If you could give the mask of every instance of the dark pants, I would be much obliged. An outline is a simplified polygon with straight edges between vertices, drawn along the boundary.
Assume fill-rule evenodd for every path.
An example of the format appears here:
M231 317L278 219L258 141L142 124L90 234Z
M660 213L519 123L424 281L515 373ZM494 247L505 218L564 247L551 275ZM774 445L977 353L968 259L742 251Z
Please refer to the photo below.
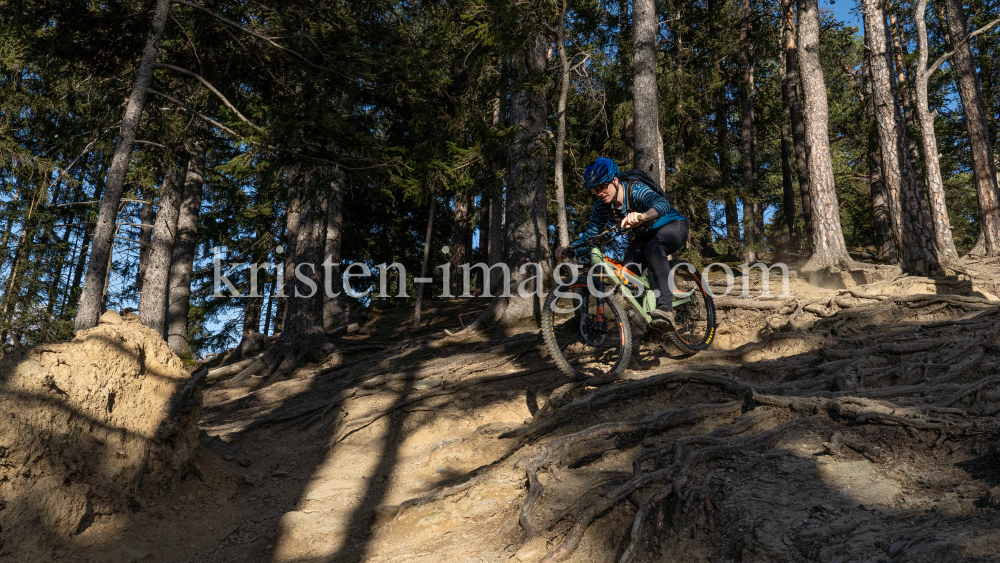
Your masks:
M626 264L632 262L645 265L653 270L660 292L657 300L658 308L668 311L672 310L672 293L668 285L668 278L671 266L667 257L683 248L688 238L689 231L687 222L678 220L667 224L655 230L649 230L636 235L627 248L623 259Z

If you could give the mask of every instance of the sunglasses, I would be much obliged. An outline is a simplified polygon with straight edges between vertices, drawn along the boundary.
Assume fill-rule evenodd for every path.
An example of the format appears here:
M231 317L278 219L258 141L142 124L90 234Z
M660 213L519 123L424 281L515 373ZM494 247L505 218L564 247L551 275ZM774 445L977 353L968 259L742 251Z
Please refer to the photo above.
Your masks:
M591 188L592 195L599 196L611 185L611 182L606 182Z

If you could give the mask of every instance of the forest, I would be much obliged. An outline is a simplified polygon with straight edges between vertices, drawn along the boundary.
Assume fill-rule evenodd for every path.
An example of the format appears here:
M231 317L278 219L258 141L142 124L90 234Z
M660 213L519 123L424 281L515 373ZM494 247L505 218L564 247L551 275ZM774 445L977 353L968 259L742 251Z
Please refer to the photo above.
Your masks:
M995 153L1000 96L994 78L996 5L859 3L868 33L836 20L831 12L792 3L667 2L636 9L627 3L567 3L545 4L459 2L288 4L276 11L262 5L39 2L5 4L2 85L2 301L0 316L5 348L67 338L76 330L93 326L102 310L137 309L147 325L164 332L177 354L195 356L228 349L250 333L276 334L289 316L284 299L274 298L276 271L261 272L260 299L212 298L213 247L226 263L306 262L293 252L301 218L317 213L316 238L299 251L329 257L334 264L399 264L419 273L426 246L430 264L509 261L520 255L551 259L551 250L584 228L593 199L582 187L582 169L600 155L651 173L692 226L687 256L696 264L808 256L816 268L847 266L852 254L926 274L970 255L995 256L1000 246ZM324 306L326 328L352 306L412 307L416 286L408 288L409 303L356 301L346 296ZM517 204L527 208L545 237L521 238L525 226L509 220Z
M496 510L513 518L495 552L522 560L626 561L664 555L671 526L680 543L712 560L776 560L778 549L752 533L716 541L716 524L744 522L720 506L746 506L724 478L732 442L771 464L782 436L821 424L822 478L838 463L886 463L907 440L960 467L987 484L952 493L981 509L1000 508L1000 476L980 468L1000 452L994 442L997 297L1000 293L999 3L993 0L858 0L846 7L817 0L289 0L275 5L214 0L0 0L0 350L4 404L36 404L17 378L44 365L46 398L69 394L43 352L107 336L108 359L135 346L141 362L161 361L173 396L128 489L132 512L153 512L141 478L145 471L163 496L217 480L231 461L241 500L265 502L261 483L280 482L288 499L305 498L283 462L292 450L241 449L244 437L283 424L320 432L327 447L302 457L321 472L323 456L385 424L383 457L369 460L381 484L409 438L411 402L483 384L517 396L527 424L483 430L504 401L451 398L430 410L476 405L487 410L460 441L495 439L462 468L443 471L418 495L377 487L370 512L357 508L347 530L364 528L366 541L314 553L292 539L287 515L236 527L213 552L219 561L397 560L412 547L451 561L469 555L430 543L381 552L374 529L423 525L413 513L493 483L495 494L524 503ZM473 298L463 296L462 264L510 264L510 287L530 282L516 266L532 261L551 274L554 253L587 227L595 199L583 182L584 168L601 155L649 174L691 226L683 258L696 266L789 263L793 296L718 300L720 339L704 354L635 353L629 377L622 381L559 382L540 345L537 299L500 295L472 269ZM886 539L915 536L918 525L889 519L873 544L889 560L940 560L941 549ZM87 497L71 537L110 531L91 523L126 509ZM582 422L582 410L624 401L645 417L639 422ZM2 514L13 493L0 491L0 531L45 513L40 495L31 511ZM916 481L901 484L893 505L930 515L932 500L913 502ZM799 556L822 559L830 529L811 539L795 536ZM597 459L622 468L539 481L539 472L588 468ZM150 546L125 550L132 559L188 560ZM67 462L63 486L90 481L84 462ZM73 553L84 544L38 542L45 553ZM453 439L442 429L425 444L442 455ZM101 383L104 414L111 417L117 393ZM873 474L838 473L832 480L877 482ZM185 456L157 452L190 439ZM14 447L0 439L0 467L17 466L3 460ZM462 369L503 360L482 374ZM203 556L206 545L191 543L190 558ZM367 273L337 295L354 271ZM399 510L388 519L379 502Z

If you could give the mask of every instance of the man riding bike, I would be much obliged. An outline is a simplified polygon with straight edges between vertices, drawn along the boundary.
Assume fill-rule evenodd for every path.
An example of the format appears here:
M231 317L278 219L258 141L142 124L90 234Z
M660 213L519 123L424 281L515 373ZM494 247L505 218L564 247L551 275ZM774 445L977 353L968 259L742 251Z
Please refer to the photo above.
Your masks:
M613 220L623 228L635 227L648 222L653 223L635 234L628 246L624 258L624 264L645 262L654 271L659 289L657 296L657 309L651 312L652 324L669 325L672 329L676 329L672 304L673 295L668 283L670 268L668 256L683 248L688 238L689 232L687 220L650 186L638 181L621 182L618 166L609 158L601 157L585 169L584 184L599 199L595 202L587 229L580 235L580 239L597 235L603 227ZM565 247L558 247L555 253L557 260L561 260Z

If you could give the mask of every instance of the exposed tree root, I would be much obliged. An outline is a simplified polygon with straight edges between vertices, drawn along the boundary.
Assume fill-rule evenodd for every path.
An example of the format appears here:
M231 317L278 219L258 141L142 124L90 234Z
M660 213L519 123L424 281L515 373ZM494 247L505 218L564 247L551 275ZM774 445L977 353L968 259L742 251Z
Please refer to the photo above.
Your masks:
M885 456L884 446L855 436L857 427L903 428L938 449L949 440L994 435L1000 425L991 415L1000 412L1000 395L993 391L1000 378L990 372L1000 361L1000 315L995 303L975 296L885 294L873 292L874 283L841 291L820 299L723 302L723 306L782 315L785 331L765 332L761 340L727 352L702 353L689 362L711 360L716 364L673 363L674 371L657 372L642 379L567 384L557 389L528 425L499 436L513 441L504 457L522 457L516 466L524 470L527 491L517 518L526 538L543 535L559 543L542 561L560 561L574 554L594 520L629 499L636 508L619 561L632 562L643 548L644 530L652 519L661 525L663 509L672 508L678 514L701 514L705 527L713 531L718 514L713 496L719 470L753 452L765 456L787 437L810 431L827 433L821 448L830 456L861 455L876 464ZM800 339L809 341L805 352L753 363L737 363L752 353ZM589 465L613 457L631 459L632 471L611 470L587 471ZM436 501L482 483L484 472L452 491L441 489L418 503ZM907 283L907 277L879 281L882 288ZM655 411L636 407L644 404L660 405ZM615 413L615 420L604 420L600 413ZM559 498L569 499L561 506L551 506ZM574 485L565 484L570 473L575 475ZM572 487L570 494L559 494L560 488ZM620 416L637 410L640 416ZM692 396L697 404L683 405ZM401 511L416 503L403 503Z
M254 362L245 368L232 379L226 382L226 386L235 386L248 379L255 376L266 378L279 371L284 372L290 371L310 360L317 360L336 352L336 347L328 341L322 331L299 331L297 335L290 331L284 331L281 336L266 352L254 358Z

